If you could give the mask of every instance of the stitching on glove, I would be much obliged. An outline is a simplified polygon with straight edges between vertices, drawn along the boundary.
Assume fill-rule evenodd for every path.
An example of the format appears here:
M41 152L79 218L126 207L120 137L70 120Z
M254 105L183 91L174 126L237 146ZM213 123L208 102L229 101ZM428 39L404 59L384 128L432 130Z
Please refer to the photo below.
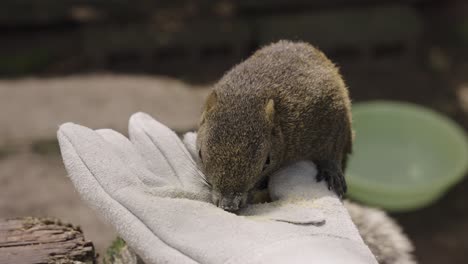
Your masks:
M176 139L175 142L184 155L186 160L189 161L192 166L187 166L191 170L192 170L202 179L204 179L203 175L201 175L199 169L198 171L198 166L191 156L187 151L185 146L180 140L173 132L174 131L169 130L169 134L170 132L174 138L175 135ZM152 138L150 133L146 131L146 126L142 124L143 131L145 134L156 147L163 155L166 162L170 167L172 171L173 176L176 176L179 182L182 187L185 187L182 180L181 180L174 167L167 157L166 152L162 150L162 148L159 143Z
M176 172L175 169L172 164L167 157L165 152L162 149L159 144L155 141L153 139L150 135L146 130L144 126L143 127L143 131L144 133L156 147L163 155L164 159L171 169L172 175L173 176L175 176L179 182L181 186L183 186L182 182Z
M324 219L320 221L301 222L297 222L280 219L279 219L269 218L274 221L287 223L290 224L298 225L302 226L306 226L311 225L319 227L324 225L326 222L326 220Z

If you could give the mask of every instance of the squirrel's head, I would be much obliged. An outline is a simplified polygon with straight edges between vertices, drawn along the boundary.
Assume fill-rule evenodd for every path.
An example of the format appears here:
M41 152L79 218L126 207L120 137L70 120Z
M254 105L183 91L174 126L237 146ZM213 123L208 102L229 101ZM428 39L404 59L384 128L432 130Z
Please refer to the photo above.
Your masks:
M274 127L275 107L273 99L261 100L257 98L237 98L233 96L226 100L219 97L214 90L207 99L200 124L197 140L198 153L206 179L212 190L213 203L222 208L229 211L235 211L246 204L248 195L262 177L271 171L277 158L273 153L272 143L274 135Z

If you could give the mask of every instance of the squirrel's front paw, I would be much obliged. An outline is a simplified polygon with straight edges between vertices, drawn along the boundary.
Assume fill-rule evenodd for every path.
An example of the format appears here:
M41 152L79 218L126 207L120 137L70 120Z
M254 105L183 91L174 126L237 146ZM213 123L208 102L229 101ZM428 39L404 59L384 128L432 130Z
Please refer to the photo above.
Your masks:
M333 190L341 199L347 191L347 187L343 172L342 171L340 166L336 162L332 161L318 161L316 163L318 168L318 172L316 178L318 182L324 180L327 182L329 190Z

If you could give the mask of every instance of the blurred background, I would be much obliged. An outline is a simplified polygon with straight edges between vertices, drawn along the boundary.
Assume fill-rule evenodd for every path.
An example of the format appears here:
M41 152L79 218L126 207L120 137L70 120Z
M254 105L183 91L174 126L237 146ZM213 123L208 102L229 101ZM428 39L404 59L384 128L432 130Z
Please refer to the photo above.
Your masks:
M145 111L180 133L195 129L203 102L211 84L221 77L224 72L250 55L259 47L280 39L304 40L320 48L339 66L349 88L354 103L374 99L398 100L420 104L442 113L468 130L468 1L434 0L237 0L208 1L172 0L1 0L0 5L0 218L27 216L52 216L81 226L86 237L94 242L99 252L103 252L115 235L114 230L99 219L82 203L65 175L54 133L61 123L70 121L94 128L108 127L126 133L127 120L134 111ZM416 256L421 263L466 263L465 255L468 250L468 180L465 179L431 206L410 212L393 214L416 245Z

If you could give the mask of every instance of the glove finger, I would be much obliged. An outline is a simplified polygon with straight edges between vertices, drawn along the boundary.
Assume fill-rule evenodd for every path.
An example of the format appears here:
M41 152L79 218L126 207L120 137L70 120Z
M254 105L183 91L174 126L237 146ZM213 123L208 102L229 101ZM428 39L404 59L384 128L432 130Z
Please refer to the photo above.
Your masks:
M66 168L69 176L80 195L89 206L99 215L114 226L119 234L127 243L146 263L169 263L172 261L183 263L195 263L189 258L169 246L163 242L156 236L152 232L146 225L124 206L112 198L85 163L82 158L82 154L78 152L70 139L75 137L70 134L76 125L66 124L61 127L57 134L59 141L63 159ZM77 134L82 134L78 130ZM77 143L76 139L72 140Z
M196 144L197 134L196 132L187 132L183 137L183 142L189 152L194 160L198 163L199 163L199 156L197 150Z
M65 141L70 143L74 152L76 152L79 157L91 173L95 176L97 181L104 187L109 194L121 188L133 185L144 187L139 179L135 177L128 167L113 151L113 149L110 144L103 139L98 133L88 128L78 125L70 123L67 123L59 127L58 136L59 141Z
M301 161L281 169L272 175L269 182L269 190L272 200L289 199L316 199L324 197L333 197L338 199L335 193L329 190L325 181L319 182L316 181L317 169L315 164L310 161Z
M153 174L157 175L162 178L163 177L174 186L180 185L174 171L164 155L159 150L157 146L153 142L151 136L150 138L139 119L143 117L144 114L137 113L132 116L129 121L129 136L130 140L142 157L145 162L146 166Z
M112 147L113 151L122 161L132 171L133 175L137 176L145 185L153 187L159 187L169 185L169 183L163 178L161 178L154 174L146 168L146 164L145 163L131 142L126 137L119 133L113 130L109 129L101 129L96 131Z
M149 169L161 177L165 176L175 185L183 187L195 185L197 187L203 186L204 175L198 170L197 165L179 138L174 132L145 113L136 113L130 118L129 129L130 139L144 158Z

